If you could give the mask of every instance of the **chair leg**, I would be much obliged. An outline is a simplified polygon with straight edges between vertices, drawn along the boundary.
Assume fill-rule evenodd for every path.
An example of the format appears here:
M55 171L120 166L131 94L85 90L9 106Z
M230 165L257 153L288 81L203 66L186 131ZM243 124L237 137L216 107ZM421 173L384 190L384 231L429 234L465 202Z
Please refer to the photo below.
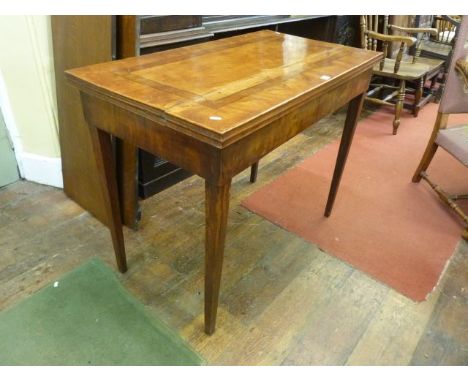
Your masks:
M419 81L415 94L414 104L413 107L413 113L414 117L417 117L421 107L420 106L421 99L423 94L424 86L424 78L421 78Z
M448 114L441 113L439 112L437 116L433 130L430 138L422 158L413 176L412 182L417 183L421 180L421 172L426 171L429 165L437 150L438 146L435 142L438 133L440 129L444 129L446 127L448 119Z
M432 95L434 103L439 103L440 99L438 97L438 89L435 88L440 73L437 73L431 80L430 91Z
M465 213L456 202L456 200L451 195L446 192L438 185L433 182L425 172L422 172L421 175L422 177L438 195L440 200L454 211L463 221L466 229L468 222L468 217ZM461 234L464 235L465 233Z
M426 149L420 162L413 176L412 181L412 182L416 183L420 182L421 178L422 178L421 173L424 171L426 171L429 165L437 150L438 146L438 145L432 142L429 142L429 144Z
M462 234L463 239L467 241L468 241L468 228L465 228Z
M444 92L445 84L448 73L447 73L445 69L442 73L442 78L441 78L439 86L436 93L436 102L439 103L441 99L443 92Z
M405 96L405 80L400 80L399 88L396 105L395 106L395 117L393 123L393 135L396 135L397 133L398 128L400 124L400 118L404 100Z
M257 162L253 164L252 163L251 168L250 181L251 183L255 183L257 178L258 170L258 166L259 162Z

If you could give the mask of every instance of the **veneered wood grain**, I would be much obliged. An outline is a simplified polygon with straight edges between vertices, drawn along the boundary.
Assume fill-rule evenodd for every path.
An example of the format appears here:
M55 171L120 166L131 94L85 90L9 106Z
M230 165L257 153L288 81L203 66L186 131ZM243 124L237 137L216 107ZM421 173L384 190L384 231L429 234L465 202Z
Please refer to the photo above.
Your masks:
M339 108L345 105L349 100L366 91L371 73L370 69L368 72L363 73L353 80L353 87L346 83L340 84L336 87L320 97L316 97L285 114L280 118L271 121L266 125L247 135L225 148L222 152L224 164L222 177L224 178L235 175L273 150L305 129L306 126L309 126Z
M255 162L271 151L296 135L308 126L334 111L356 96L366 91L372 68L353 79L353 87L346 83L340 83L321 97L314 97L299 107L288 111L280 118L265 121L265 125L247 135L243 131L241 139L222 149L173 129L166 128L165 121L162 117L149 118L147 114L141 111L130 111L97 97L91 97L85 93L82 94L85 112L89 124L109 132L132 145L136 145L165 159L187 170L213 182L222 183L229 179Z
M208 144L174 130L166 128L162 119L150 120L141 115L116 106L97 97L93 97L85 93L82 93L83 108L89 125L98 127L122 139L147 151L155 154L179 166L204 178L209 178L219 173L219 163L216 165L216 160L219 155L219 149L213 147Z
M223 147L239 139L244 135L281 116L287 109L304 102L366 71L381 59L381 53L369 51L292 36L266 30L234 37L128 59L85 67L68 71L69 78L83 91L97 94L122 107L140 110L164 120L167 126L196 137L218 147Z

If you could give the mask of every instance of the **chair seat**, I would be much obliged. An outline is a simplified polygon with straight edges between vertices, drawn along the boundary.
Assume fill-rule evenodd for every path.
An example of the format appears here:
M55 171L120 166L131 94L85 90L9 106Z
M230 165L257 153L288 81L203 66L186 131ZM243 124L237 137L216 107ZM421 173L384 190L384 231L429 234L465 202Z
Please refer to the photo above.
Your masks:
M402 79L409 80L415 80L420 78L442 67L444 61L436 59L422 58L418 58L418 60L415 64L410 61L401 61L399 69L397 73L394 73L395 59L385 59L384 67L380 71L380 63L375 65L373 69L374 74L389 77Z
M447 58L449 55L452 48L450 44L439 42L431 40L426 40L421 42L420 48L422 52L426 52L430 53L435 56Z
M453 127L442 129L439 131L435 142L442 147L466 166L468 167L468 124L460 125Z
M440 68L445 62L445 61L440 59L434 58L422 57L418 57L417 59L417 63L424 64L425 64L435 69L436 68Z

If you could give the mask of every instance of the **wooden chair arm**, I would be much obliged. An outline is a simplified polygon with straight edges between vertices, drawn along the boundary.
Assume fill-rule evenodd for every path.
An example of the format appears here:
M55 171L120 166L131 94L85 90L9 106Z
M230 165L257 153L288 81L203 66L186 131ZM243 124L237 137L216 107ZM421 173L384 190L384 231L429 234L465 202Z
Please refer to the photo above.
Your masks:
M413 37L405 36L386 35L370 31L365 32L367 33L369 37L383 41L392 42L396 42L405 43L408 47L416 43L417 39Z
M436 28L412 28L402 27L394 25L388 25L388 28L393 30L407 33L411 34L428 33L434 36L436 36L438 32Z
M445 20L451 23L457 27L459 27L461 23L461 19L456 18L458 19L452 17L452 16L447 15L443 15L437 18L444 20Z
M400 42L400 47L397 55L395 61L394 69L394 73L397 73L399 69L405 47L405 45L409 47L410 46L417 42L417 38L406 36L398 36L381 34L376 32L370 31L365 31L368 37L373 39L383 41L383 52L384 54L380 63L380 70L383 70L385 64L385 60L387 53L387 48L389 43L396 42Z

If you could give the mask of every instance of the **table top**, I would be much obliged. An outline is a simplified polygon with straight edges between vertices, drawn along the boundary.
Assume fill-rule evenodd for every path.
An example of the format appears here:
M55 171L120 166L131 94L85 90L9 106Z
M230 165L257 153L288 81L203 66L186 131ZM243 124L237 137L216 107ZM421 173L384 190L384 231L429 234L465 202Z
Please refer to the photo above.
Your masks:
M303 38L266 30L251 33L127 59L98 64L66 71L67 78L81 90L107 100L117 105L137 112L184 133L219 147L224 147L287 113L292 108L372 68L381 58L381 53Z

